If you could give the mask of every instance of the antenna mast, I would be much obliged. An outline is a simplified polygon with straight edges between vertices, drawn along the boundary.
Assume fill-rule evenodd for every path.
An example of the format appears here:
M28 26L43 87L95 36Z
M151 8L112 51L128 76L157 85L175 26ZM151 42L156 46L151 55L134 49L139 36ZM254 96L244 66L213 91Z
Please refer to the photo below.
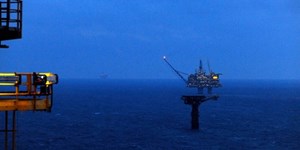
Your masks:
M212 69L211 71L209 60L207 60L208 68L209 72L212 73Z

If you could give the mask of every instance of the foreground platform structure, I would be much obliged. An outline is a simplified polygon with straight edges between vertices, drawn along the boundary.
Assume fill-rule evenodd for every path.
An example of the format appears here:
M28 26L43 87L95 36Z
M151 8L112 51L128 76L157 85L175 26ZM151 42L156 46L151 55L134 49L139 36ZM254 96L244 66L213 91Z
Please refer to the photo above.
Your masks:
M8 45L5 45L1 44L1 41L17 39L21 39L22 37L22 0L0 0L0 48L8 48Z
M5 113L4 129L0 130L2 132L4 132L4 149L8 149L8 133L11 133L11 149L15 149L15 145L16 141L15 139L16 125L16 111L45 111L50 112L52 107L53 97L53 85L58 83L58 77L56 74L48 73L17 73L0 73L0 111ZM13 119L9 124L9 118ZM8 125L12 125L11 129L9 129ZM13 114L9 115L10 111Z

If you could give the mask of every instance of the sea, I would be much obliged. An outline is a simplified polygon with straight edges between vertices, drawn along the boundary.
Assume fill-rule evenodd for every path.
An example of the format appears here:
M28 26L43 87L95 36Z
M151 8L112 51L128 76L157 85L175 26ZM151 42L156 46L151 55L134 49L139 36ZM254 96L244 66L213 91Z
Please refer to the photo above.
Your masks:
M17 112L16 149L21 150L118 150L124 149L135 150L163 150L167 149L192 150L206 149L211 150L243 149L280 150L285 149L300 150L300 80L222 80L223 87L213 90L213 93L219 95L219 99L206 101L199 106L199 130L191 130L191 106L185 104L181 99L181 95L197 95L197 89L187 88L181 80L164 79L61 79L59 84L54 86L54 100L52 112ZM0 150L4 147L3 133L0 133ZM3 116L0 121L0 127L3 128Z

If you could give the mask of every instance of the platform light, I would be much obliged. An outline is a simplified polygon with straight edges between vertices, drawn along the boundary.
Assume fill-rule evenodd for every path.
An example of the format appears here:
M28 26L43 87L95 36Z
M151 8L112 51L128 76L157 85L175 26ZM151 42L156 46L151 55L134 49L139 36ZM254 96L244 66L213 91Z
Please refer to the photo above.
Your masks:
M46 78L46 84L45 82L46 85L57 84L58 82L58 75L57 74L49 73L39 73L36 75L41 76L45 76Z
M17 73L0 73L0 86L12 86L19 85L21 82L21 76L16 74Z
M213 80L218 80L219 77L216 75L214 75L213 78Z
M45 85L47 81L47 76L45 75L40 75L34 72L33 75L33 84L36 85Z

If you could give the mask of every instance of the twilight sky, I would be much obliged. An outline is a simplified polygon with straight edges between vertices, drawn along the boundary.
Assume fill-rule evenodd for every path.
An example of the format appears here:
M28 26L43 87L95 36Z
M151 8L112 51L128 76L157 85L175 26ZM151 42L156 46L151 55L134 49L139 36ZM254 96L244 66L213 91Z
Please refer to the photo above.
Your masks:
M108 74L110 78L178 78L167 65L163 62L162 57L166 55L171 64L180 71L192 74L198 66L200 58L205 62L209 60L213 71L223 73L222 79L300 79L300 1L295 0L168 0L43 0L23 0L23 38L19 40L6 41L2 42L9 45L10 49L0 49L0 72L41 72L48 71L59 74L61 78L98 78L100 74Z

